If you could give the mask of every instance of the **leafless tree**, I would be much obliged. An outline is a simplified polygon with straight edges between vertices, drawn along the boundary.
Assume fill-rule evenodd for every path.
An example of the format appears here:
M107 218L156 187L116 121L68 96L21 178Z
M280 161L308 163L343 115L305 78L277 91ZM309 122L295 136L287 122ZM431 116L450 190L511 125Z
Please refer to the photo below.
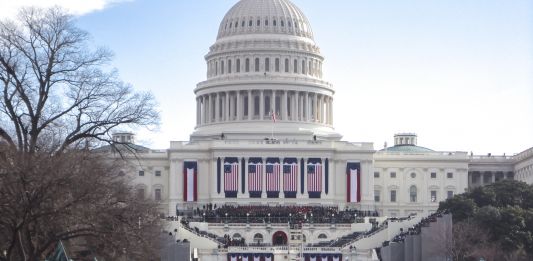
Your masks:
M22 151L30 153L41 150L60 152L68 148L86 146L98 141L110 142L110 132L119 127L155 126L159 120L158 113L155 109L155 101L149 93L135 93L131 87L118 79L116 71L108 68L112 53L103 48L91 49L89 45L89 35L74 25L73 18L58 8L46 9L46 10L32 8L21 10L18 21L4 21L0 23L0 79L1 87L0 101L0 136L5 142Z
M6 250L7 255L0 258L0 260L42 260L44 254L52 248L60 240L75 239L71 242L82 242L86 248L113 261L127 252L129 260L146 260L153 256L159 234L159 217L155 214L157 205L149 200L139 199L125 180L120 162L115 162L98 154L86 151L71 151L50 157L48 154L36 152L32 157L32 162L28 161L17 151L3 150L0 162L0 187L0 249Z
M60 240L83 245L83 249L89 250L109 260L149 260L154 257L154 244L159 233L159 220L156 214L156 203L135 197L131 187L123 174L124 163L94 152L92 148L105 144L112 144L110 133L116 129L158 126L159 118L154 99L150 94L134 92L132 87L120 81L115 70L110 68L111 53L103 48L91 49L89 35L75 26L73 18L60 9L54 8L46 10L31 8L22 10L17 21L0 21L0 260L42 260L48 251Z

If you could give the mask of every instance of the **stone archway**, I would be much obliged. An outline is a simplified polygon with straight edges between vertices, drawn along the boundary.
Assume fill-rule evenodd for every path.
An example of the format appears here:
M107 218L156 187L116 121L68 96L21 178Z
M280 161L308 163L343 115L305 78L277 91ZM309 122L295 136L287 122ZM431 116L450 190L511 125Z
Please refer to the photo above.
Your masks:
M274 233L272 237L272 244L275 246L283 245L287 245L288 241L287 235L285 232L281 231L278 231Z

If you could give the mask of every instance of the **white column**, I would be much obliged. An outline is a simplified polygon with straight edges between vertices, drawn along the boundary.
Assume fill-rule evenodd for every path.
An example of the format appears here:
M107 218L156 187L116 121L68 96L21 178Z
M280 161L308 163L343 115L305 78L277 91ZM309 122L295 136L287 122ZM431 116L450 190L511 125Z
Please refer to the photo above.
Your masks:
M231 122L234 118L235 112L235 102L233 94L229 93L228 93L230 97L230 104L229 102L230 111L229 109L230 115L229 119Z
M334 118L333 109L333 97L330 97L330 114L329 112L330 116L329 123L331 125L333 125L333 116Z
M248 120L252 120L253 110L254 110L254 106L252 106L253 97L252 96L252 92L250 89L248 92Z
M314 115L313 113L314 121L317 122L318 122L318 95L315 91L315 95L313 97L313 101Z
M236 103L237 116L236 120L239 121L242 119L242 102L241 100L242 98L240 94L240 91L237 91L236 98L237 96L236 100L237 104Z
M200 106L199 99L197 96L196 101L196 126L200 125L199 119L200 111Z
M229 92L225 92L226 97L225 100L225 106L224 117L226 121L229 121L230 119L229 114L230 116L229 108L230 110L229 105Z
M305 99L306 97L305 105L306 109L305 107L306 117L306 121L310 121L311 120L310 113L311 112L310 107L310 97L309 93L305 93Z
M219 93L216 93L215 108L215 122L219 122L221 121L220 116L220 111L219 113L220 107L220 97Z
M260 108L259 112L260 116L259 119L262 120L263 120L264 116L264 91L262 90L260 90Z
M210 95L206 95L205 106L206 106L205 113L205 124L210 123L210 116L211 104L210 106L211 101L211 97Z
M284 91L283 93L282 110L282 120L288 120L288 91Z

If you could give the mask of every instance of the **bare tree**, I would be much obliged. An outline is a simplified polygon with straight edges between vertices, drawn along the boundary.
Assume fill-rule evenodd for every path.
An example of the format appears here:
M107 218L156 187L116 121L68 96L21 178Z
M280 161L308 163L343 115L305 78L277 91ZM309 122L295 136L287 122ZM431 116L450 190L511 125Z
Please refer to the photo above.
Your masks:
M3 150L0 162L0 187L0 249L6 250L7 256L1 256L0 260L42 260L45 254L60 240L72 240L77 243L81 242L85 249L89 249L108 260L115 260L127 252L129 260L147 260L155 255L154 251L159 233L159 217L155 214L157 205L153 201L137 198L123 176L122 165L98 154L85 151L71 151L53 156L38 152L34 153L30 163L17 151Z
M88 141L97 141L110 142L110 132L118 127L154 126L160 121L153 97L147 93L134 93L131 87L118 79L116 71L106 69L111 58L111 53L102 47L92 51L88 44L89 34L75 27L72 16L67 15L59 8L45 10L31 8L22 10L17 21L4 21L0 23L0 81L1 85L0 104L0 137L12 146L29 153L44 149L55 152L59 152L71 147L87 146Z
M109 260L116 260L120 257L130 260L150 260L154 255L154 244L160 231L155 202L136 198L131 187L123 174L124 163L91 151L90 149L107 143L112 145L111 132L118 128L155 127L160 120L151 94L134 92L132 87L120 81L115 70L110 68L111 53L104 48L92 49L89 44L89 35L75 26L73 18L58 8L44 10L31 8L21 11L17 21L0 21L0 247L0 260L42 260L46 254L60 239L82 245Z

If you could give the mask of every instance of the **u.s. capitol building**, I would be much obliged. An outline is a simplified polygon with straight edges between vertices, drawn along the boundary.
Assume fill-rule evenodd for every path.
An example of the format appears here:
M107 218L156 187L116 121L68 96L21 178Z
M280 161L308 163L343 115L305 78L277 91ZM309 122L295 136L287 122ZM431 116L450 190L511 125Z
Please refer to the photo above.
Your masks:
M473 187L495 182L502 179L518 179L530 182L533 176L533 150L529 149L515 156L477 156L464 152L435 151L418 145L417 136L411 133L401 133L394 136L394 146L376 150L371 142L346 142L334 128L334 87L322 77L323 57L313 35L310 23L301 10L288 0L241 0L230 9L221 21L217 38L205 57L207 65L207 79L196 86L196 127L188 142L171 141L169 149L156 151L136 145L138 159L132 160L128 171L140 197L152 197L160 202L164 216L189 215L191 221L170 223L178 232L177 238L188 238L203 260L265 260L300 258L308 260L371 260L373 249L436 211L440 201ZM371 234L361 236L390 217L410 217ZM289 213L294 220L274 219L274 213L262 213L259 208ZM114 140L134 143L132 133L115 133ZM331 217L313 220L313 211L327 212ZM344 243L311 247L324 242L338 241L344 237ZM247 213L239 219L231 219L239 210ZM229 213L215 212L219 208L235 210ZM286 222L298 225L291 228ZM302 246L292 251L295 244ZM348 213L353 216L353 220L347 218ZM255 248L248 243L257 243Z

